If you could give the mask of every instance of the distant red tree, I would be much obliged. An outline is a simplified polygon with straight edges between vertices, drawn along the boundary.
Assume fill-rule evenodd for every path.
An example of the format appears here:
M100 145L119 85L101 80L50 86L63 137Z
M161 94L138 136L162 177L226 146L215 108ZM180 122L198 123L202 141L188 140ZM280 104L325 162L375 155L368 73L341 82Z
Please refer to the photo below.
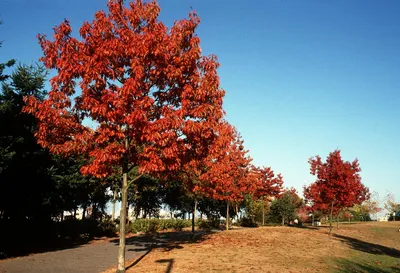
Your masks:
M213 163L222 159L233 138L234 132L234 128L227 122L221 119L218 123L211 124L213 131L213 137L208 139L207 146L198 136L190 140L188 139L185 140L185 148L182 152L183 156L181 167L175 174L173 178L182 182L182 186L187 194L193 201L192 224L192 232L195 232L195 226L197 206L197 200L205 196L210 196L210 184L204 180L213 176L210 172L215 171L212 167Z
M300 207L297 212L299 218L302 223L306 222L309 218L309 214L311 213L310 211L310 207L309 207L305 205L304 205Z
M352 216L351 212L347 210L343 212L343 216L344 218L349 220L349 223Z
M250 192L253 193L253 198L258 199L262 199L263 204L262 209L262 225L266 224L265 223L265 217L264 213L265 205L265 199L271 201L273 197L278 197L283 191L283 178L281 174L275 175L274 171L269 167L263 167L263 168L252 166L251 171L250 178Z
M254 188L252 185L252 181L249 176L250 172L250 162L253 160L247 155L248 151L244 147L240 134L230 125L226 125L225 131L220 142L220 145L216 148L214 156L209 162L209 170L203 175L203 180L207 182L203 190L209 196L214 199L227 201L227 216L226 229L228 229L229 219L229 205L236 202L243 200L245 194L251 192Z
M359 174L361 171L357 158L353 162L343 161L339 149L329 154L325 162L322 162L320 155L309 159L310 169L311 174L317 176L316 181L307 187L304 188L304 195L307 200L311 201L312 205L315 210L328 211L330 212L330 234L332 231L332 216L334 212L337 213L344 208L348 208L361 203L369 197L369 189L363 185Z

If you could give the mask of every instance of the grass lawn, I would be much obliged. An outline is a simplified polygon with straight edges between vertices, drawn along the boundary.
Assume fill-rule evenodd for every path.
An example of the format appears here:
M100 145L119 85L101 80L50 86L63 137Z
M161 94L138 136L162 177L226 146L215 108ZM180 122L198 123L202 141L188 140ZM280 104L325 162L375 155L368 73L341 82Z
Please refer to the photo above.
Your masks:
M280 227L272 227L237 229L199 236L196 242L186 240L169 238L168 243L157 245L137 260L128 261L128 273L139 272L160 272L164 273L175 272L329 272L396 272L400 272L400 232L398 232L400 222L394 223L380 223L373 222L350 225L341 225L339 231L335 228L332 236L328 236L328 227L310 228ZM111 269L106 273L115 272L115 269ZM167 238L167 233L161 236Z

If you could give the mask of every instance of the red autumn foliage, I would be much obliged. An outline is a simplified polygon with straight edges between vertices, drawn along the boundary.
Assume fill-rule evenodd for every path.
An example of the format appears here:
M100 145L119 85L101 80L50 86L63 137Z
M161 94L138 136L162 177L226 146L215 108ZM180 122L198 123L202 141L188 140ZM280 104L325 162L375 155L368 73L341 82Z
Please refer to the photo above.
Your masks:
M85 22L80 30L81 40L71 37L71 28L67 20L55 28L53 41L47 40L45 36L39 34L39 41L45 55L41 59L48 68L57 70L58 74L51 79L51 90L47 99L41 103L32 97L26 98L27 106L24 111L34 114L39 119L39 129L36 135L39 143L56 154L87 154L91 160L82 169L83 173L104 177L113 171L113 166L121 166L126 160L132 165L139 166L141 172L148 172L178 169L183 158L176 157L183 151L188 150L199 155L207 154L208 141L214 137L213 131L219 119L223 116L222 103L224 92L219 86L219 78L216 70L219 65L215 56L201 56L200 39L194 32L200 21L199 17L193 11L187 19L177 21L170 30L161 22L157 20L160 10L156 2L144 3L137 1L130 3L129 8L121 8L119 1L110 0L108 4L109 14L102 11L97 12L92 23ZM128 147L124 146L128 139ZM81 92L77 92L78 86Z
M221 133L221 137L214 148L214 153L208 163L208 170L202 177L203 181L205 181L203 190L211 197L218 200L224 200L232 202L243 200L243 195L252 191L252 181L249 177L250 171L250 163L252 159L247 155L248 151L244 149L243 142L239 134L230 124L225 124Z
M362 184L360 174L361 170L357 158L353 162L343 161L339 150L336 150L328 155L326 162L322 162L321 157L317 156L309 159L311 174L316 175L317 177L316 181L307 187L304 187L304 195L306 199L312 203L313 209L327 212L331 210L331 213L336 213L340 211L344 208L348 208L361 203L369 197L369 189Z
M260 168L252 166L252 170L254 175L255 180L256 180L254 184L255 188L253 191L256 198L273 197L278 197L283 191L283 178L281 174L275 175L273 170L269 167Z
M303 223L307 221L309 218L309 214L311 213L310 209L311 208L305 205L304 205L299 208L297 213L300 221Z
M343 213L343 217L346 219L350 219L348 218L352 217L352 214L348 211L346 211Z

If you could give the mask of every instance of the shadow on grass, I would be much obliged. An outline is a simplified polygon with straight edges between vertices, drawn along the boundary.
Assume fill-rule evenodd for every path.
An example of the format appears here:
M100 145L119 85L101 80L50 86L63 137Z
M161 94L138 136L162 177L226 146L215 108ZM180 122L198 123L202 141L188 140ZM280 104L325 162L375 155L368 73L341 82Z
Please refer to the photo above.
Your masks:
M137 259L130 265L126 268L128 269L133 267L137 264L147 255L154 249L159 249L162 251L166 252L170 251L174 249L182 249L184 244L193 244L200 243L207 239L214 232L210 231L197 231L194 235L192 232L180 231L175 231L171 232L166 232L153 234L149 234L131 237L126 239L126 245L135 247L127 251L145 252L141 257ZM173 265L173 259L169 259L167 260L160 260L156 262L161 263L169 263L166 272L171 272ZM119 239L110 241L116 245L119 245Z
M353 272L378 273L400 273L400 264L399 264L392 266L384 266L382 265L378 262L373 263L368 263L362 262L346 259L336 259L334 260L336 269L335 268L334 272L343 273Z
M384 255L396 258L400 258L400 251L396 249L387 247L381 245L370 243L353 238L337 234L332 234L333 237L345 243L351 247L352 249L367 253L378 255Z
M167 263L168 265L166 269L165 273L171 273L172 271L173 266L174 262L174 259L162 259L155 261L158 263Z
M377 244L367 242L354 238L334 233L332 233L331 236L336 239L348 245L352 249L366 253L377 255L382 255L389 256L395 258L400 258L400 251L394 248L391 248ZM319 227L311 226L307 226L294 226L292 227L311 229L317 230L322 229L329 228L329 226L317 226Z
M133 263L126 267L126 271L127 270L131 268L137 264L152 251L152 248L149 248L145 253L133 262Z

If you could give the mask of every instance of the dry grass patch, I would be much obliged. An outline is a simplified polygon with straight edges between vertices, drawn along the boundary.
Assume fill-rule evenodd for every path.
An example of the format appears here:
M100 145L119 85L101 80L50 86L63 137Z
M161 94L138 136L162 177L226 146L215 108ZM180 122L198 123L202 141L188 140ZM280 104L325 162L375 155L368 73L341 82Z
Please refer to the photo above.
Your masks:
M372 223L368 224L342 225L339 230L334 230L335 236L328 236L328 228L324 227L316 229L307 228L271 227L238 229L210 234L198 242L180 244L175 241L162 247L157 246L137 261L129 261L129 265L135 264L128 269L127 273L140 272L158 272L162 273L177 272L295 272L327 272L331 271L346 272L350 269L354 272L400 272L393 263L396 258L400 258L400 237L394 223ZM376 266L392 266L394 271L371 271L375 268L366 271L350 268L348 262L353 256L355 260L360 258L360 264L371 262L371 266L375 266L374 259L383 258ZM114 269L106 272L115 272Z

